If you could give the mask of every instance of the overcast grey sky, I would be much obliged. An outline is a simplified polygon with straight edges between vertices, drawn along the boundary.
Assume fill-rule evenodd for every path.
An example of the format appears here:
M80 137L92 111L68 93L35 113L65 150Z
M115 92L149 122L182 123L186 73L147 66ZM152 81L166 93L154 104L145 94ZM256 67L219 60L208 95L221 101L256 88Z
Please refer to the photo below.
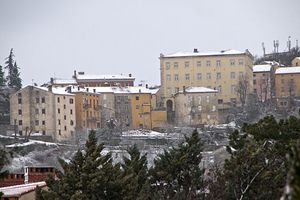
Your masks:
M178 51L192 51L193 47L203 51L229 49L235 49L243 51L248 48L253 55L262 55L261 42L265 42L267 52L272 50L273 40L280 40L279 50L285 50L288 36L292 36L292 45L295 46L295 40L300 38L300 0L173 0L68 0L0 0L0 64L4 66L4 59L8 56L10 48L14 48L15 58L21 69L21 76L23 80L23 85L32 83L32 79L39 84L46 82L52 77L71 78L74 69L91 74L126 74L131 73L137 78L136 85L141 79L151 84L159 84L160 79L159 64L159 53L174 53Z

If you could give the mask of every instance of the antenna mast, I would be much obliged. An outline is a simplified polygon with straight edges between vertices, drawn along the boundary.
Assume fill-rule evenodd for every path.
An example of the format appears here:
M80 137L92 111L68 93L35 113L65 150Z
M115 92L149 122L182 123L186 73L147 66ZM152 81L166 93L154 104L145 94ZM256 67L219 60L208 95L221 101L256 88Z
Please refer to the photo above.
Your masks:
M264 57L265 55L265 47L264 42L262 42L263 54Z

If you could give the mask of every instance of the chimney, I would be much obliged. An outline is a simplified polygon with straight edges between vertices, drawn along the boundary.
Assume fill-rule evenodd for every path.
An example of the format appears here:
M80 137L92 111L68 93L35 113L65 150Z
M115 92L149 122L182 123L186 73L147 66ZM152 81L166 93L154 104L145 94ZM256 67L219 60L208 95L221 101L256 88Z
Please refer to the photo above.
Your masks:
M53 84L54 80L54 78L50 78L50 80L51 86Z
M78 85L78 90L79 92L80 88Z
M96 93L96 89L93 89L93 92Z
M132 74L130 72L129 77L132 77Z
M183 86L183 93L186 93L186 88L187 87Z
M148 84L146 84L146 88L148 89Z
M86 92L89 92L89 88L86 88Z
M196 48L195 47L193 52L195 53L198 53L198 49Z
M77 79L76 78L77 73L75 69L74 72L73 78Z
M52 85L49 85L48 87L48 91L51 92L52 92Z
M139 89L139 93L141 93L141 89Z

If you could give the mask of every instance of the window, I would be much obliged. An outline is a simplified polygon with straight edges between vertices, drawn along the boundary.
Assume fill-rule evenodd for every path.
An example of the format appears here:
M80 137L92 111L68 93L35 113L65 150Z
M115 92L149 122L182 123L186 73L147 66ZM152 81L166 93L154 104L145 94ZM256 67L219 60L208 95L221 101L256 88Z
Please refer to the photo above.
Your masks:
M174 69L178 69L178 62L174 62Z
M138 105L136 105L136 109L139 109L141 107Z
M207 67L211 66L211 61L206 61L206 66L209 66Z
M64 128L65 132L67 129L67 127L65 125Z
M216 61L216 66L221 66L221 61L219 60Z
M42 109L42 114L46 114L46 110L44 109Z
M179 80L179 78L178 74L175 74L174 76L174 80L177 81Z
M217 74L217 79L221 79L221 73L219 71Z
M58 108L58 114L60 114L60 108Z
M232 78L230 79L235 79L235 72L231 72L230 77Z
M197 67L201 67L201 61L197 61Z
M166 68L167 70L170 69L170 63L168 62L166 62Z
M222 104L223 103L223 99L218 99L218 104Z
M71 97L71 99L69 99L69 103L72 104L74 103L74 101Z
M237 101L236 98L232 98L230 99L231 103L236 104Z
M139 96L137 96L134 98L138 101L139 100Z
M171 81L171 75L169 74L166 75L166 80L169 81Z
M237 87L235 85L231 85L231 93L234 94L236 90L235 88Z
M200 105L202 100L201 96L198 96L198 104Z
M39 114L39 109L35 109L35 114Z
M64 104L63 108L64 106L64 109L66 109L66 105Z
M18 98L18 104L22 104L22 99L20 98Z
M74 123L73 120L70 120L70 124L72 127Z
M35 126L38 126L39 124L39 120L35 120Z
M61 120L59 119L58 121L58 125L61 125Z
M189 74L185 74L185 80L190 80L190 78Z
M201 80L202 78L202 74L201 73L197 73L197 80Z
M60 103L60 97L57 97L57 102Z
M22 120L19 120L19 123L17 124L22 125Z
M45 125L45 121L43 119L42 124L43 125Z
M253 84L256 85L256 80L253 80Z
M216 106L214 104L212 107L212 112L215 112L216 110Z
M73 114L73 110L71 108L70 110L70 114L72 115Z
M43 98L41 99L42 103L45 103L45 97L41 97Z
M239 65L243 65L244 63L243 59L239 59L238 63L239 61Z
M58 130L59 133L57 134L61 135L61 130Z
M222 86L220 84L217 89L219 92L220 93L222 93Z
M209 103L210 99L209 95L208 97L207 95L206 98L207 103Z
M42 133L44 136L46 134L45 130L43 130Z
M207 73L206 75L206 79L211 79L211 73Z
M22 115L22 110L20 108L18 111L19 116L20 115Z
M64 115L64 120L66 120L66 115Z
M185 62L185 68L188 68L189 66L189 62L187 62L189 61Z
M38 97L37 99L36 97L36 103L39 103L40 102Z
M22 94L20 93L18 93L18 97L22 97Z
M230 64L231 66L235 65L235 60L234 59L230 59Z

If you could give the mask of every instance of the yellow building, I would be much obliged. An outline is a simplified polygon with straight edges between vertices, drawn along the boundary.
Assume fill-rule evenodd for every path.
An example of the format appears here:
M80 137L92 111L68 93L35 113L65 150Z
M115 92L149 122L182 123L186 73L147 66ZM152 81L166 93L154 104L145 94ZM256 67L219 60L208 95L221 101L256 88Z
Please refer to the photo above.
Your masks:
M218 90L219 91L218 100L218 104L222 104L224 109L224 104L232 102L236 104L240 102L237 92L238 83L240 79L245 79L248 86L247 93L253 93L253 77L252 73L253 57L248 50L244 52L233 50L229 50L217 52L200 53L196 48L193 53L178 53L167 55L160 54L161 87L161 96L162 106L166 108L169 113L174 110L174 101L173 97L183 86L188 87L205 87Z
M277 106L279 107L286 108L290 106L291 102L294 97L299 97L300 95L300 67L285 67L281 68L278 68L275 73L275 91L277 102Z
M75 94L76 110L76 127L78 130L85 129L95 129L100 128L101 124L100 109L99 97L99 93L98 92L97 94L95 89L85 88L79 88L79 86L77 91L76 89L77 87L71 91Z

